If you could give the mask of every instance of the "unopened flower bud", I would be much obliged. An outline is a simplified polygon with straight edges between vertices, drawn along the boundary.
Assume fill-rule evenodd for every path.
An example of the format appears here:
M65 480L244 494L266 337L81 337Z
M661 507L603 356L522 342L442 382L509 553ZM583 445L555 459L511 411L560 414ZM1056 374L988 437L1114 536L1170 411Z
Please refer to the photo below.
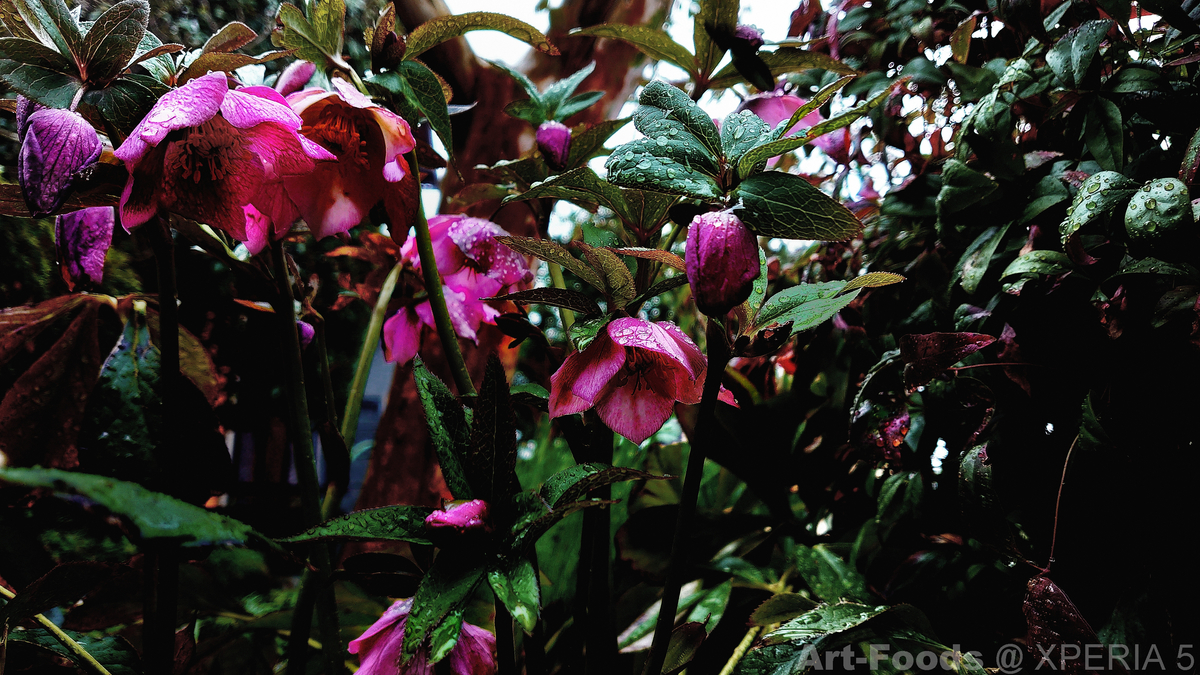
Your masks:
M73 290L75 283L85 277L95 284L99 284L103 278L103 269L107 250L110 246L115 220L114 207L104 206L84 209L57 216L55 224L55 243L64 278L69 288Z
M275 90L285 97L292 93L301 90L312 78L316 70L316 66L313 62L302 60L297 60L288 65L279 76L274 86Z
M18 159L18 173L26 203L32 215L36 217L47 215L57 210L69 195L77 173L96 162L101 154L103 145L96 131L81 115L69 110L45 108L28 115Z
M538 129L536 135L536 140L538 147L549 166L556 170L564 169L568 161L571 139L571 129L560 122L549 121L542 124Z
M734 37L743 43L746 49L757 50L764 44L763 32L755 26L742 24L736 27L734 31Z
M477 499L460 503L447 505L446 509L436 510L426 517L425 522L427 528L440 529L452 529L460 532L475 531L486 531L490 530L488 505L485 501Z
M298 320L296 323L299 334L299 341L302 348L308 347L312 342L315 336L315 328L308 322Z
M708 316L722 316L748 298L760 273L757 238L730 210L698 214L691 222L686 243L686 269L693 296L699 309Z

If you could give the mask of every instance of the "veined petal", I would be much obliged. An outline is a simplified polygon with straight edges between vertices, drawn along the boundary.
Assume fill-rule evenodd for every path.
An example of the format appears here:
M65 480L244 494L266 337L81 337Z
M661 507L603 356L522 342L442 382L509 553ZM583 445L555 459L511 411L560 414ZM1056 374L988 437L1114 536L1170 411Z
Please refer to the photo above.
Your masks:
M316 165L311 157L305 153L298 135L283 125L273 122L265 122L244 130L242 135L250 151L257 155L262 163L265 180L274 181L287 176L303 175L312 172Z
M623 384L609 388L596 405L597 413L603 422L614 431L634 443L639 444L659 430L670 417L673 411L674 399L663 395L653 387L642 387L638 377L629 377Z
M346 103L356 108L365 109L377 106L366 96L357 90L354 84L342 78L335 77L331 79L332 84L337 92Z
M382 632L391 628L407 617L411 611L412 599L395 601L380 618L360 636L349 643L348 648L349 653L358 654L363 648L369 648L374 637ZM404 626L400 625L398 629L402 632Z
M348 231L362 221L378 198L378 194L386 184L378 177L373 177L352 164L339 161L318 163L310 173L284 178L287 191L317 239Z
M224 72L214 72L192 80L182 86L163 95L120 147L114 151L114 155L128 164L136 163L147 151L150 146L157 146L171 131L199 125L216 116L228 91L228 82Z
M110 245L115 221L115 213L112 207L105 206L85 209L57 216L55 226L55 241L59 259L62 264L63 274L70 290L74 288L75 281L86 275L93 283L101 283L103 276L103 269L106 253Z
M626 359L625 349L615 343L602 331L585 350L572 353L552 376L549 404L550 416L554 417L581 412L593 406L604 389L610 384L612 379L624 366Z
M274 87L281 95L285 97L299 90L311 80L316 70L316 64L310 61L298 60L288 65L279 76Z
M80 115L72 111L48 108L39 110L29 116L26 122L26 131L19 155L19 178L25 200L32 215L40 216L55 212L71 193L77 171L97 162L103 147L96 130Z
M272 228L272 221L269 216L261 212L253 204L248 204L243 209L246 217L245 230L246 239L245 244L250 253L256 255L264 249L269 242Z
M270 88L260 87L241 89L227 92L220 106L221 113L225 120L237 129L247 129L264 122L275 122L292 131L299 130L303 123L300 116L287 106L286 101Z
M404 119L392 112L374 105L367 110L374 117L383 135L385 144L384 152L385 162L383 169L383 177L390 182L399 182L408 172L408 166L404 155L415 148L415 142L409 125Z
M608 335L617 343L625 347L640 348L665 355L684 366L693 378L696 374L693 364L684 351L676 335L663 328L661 323L654 323L631 317L616 319L607 326Z

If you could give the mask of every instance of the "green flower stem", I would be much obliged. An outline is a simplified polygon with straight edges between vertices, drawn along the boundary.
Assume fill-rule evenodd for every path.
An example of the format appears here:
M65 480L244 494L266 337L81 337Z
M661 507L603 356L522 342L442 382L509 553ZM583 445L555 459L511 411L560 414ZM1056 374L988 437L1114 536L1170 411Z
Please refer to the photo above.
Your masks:
M371 315L359 356L342 420L341 429L342 436L348 446L353 446L361 411L361 407L370 370L380 340L382 327L386 317L387 309L403 267L403 263L397 263L390 271L383 283Z
M288 407L295 466L301 494L303 527L311 527L321 523L321 492L317 474L303 370L303 364L296 321L291 281L282 242L276 241L271 246L273 269L279 293L275 309L279 320L285 364L285 388ZM316 570L306 569L302 576L300 592L293 613L287 655L289 673L304 673L313 606L317 604L318 621L328 673L340 673L342 669L342 648L331 590L326 588L330 570L330 555L327 545L317 543L309 549L310 563Z
M652 644L644 675L659 675L663 668L677 611L680 591L687 566L688 544L707 452L707 445L715 435L710 428L715 421L715 410L725 366L729 359L729 349L724 325L718 318L709 317L707 329L707 370L696 428L691 443L685 477L673 539L667 578Z
M457 335L452 324L445 301L441 276L437 268L429 227L422 203L418 194L415 230L418 250L426 289L429 295L431 307L439 338L443 347L451 372L460 395L475 395L476 391L474 387L461 351ZM419 178L419 164L414 149L407 156L410 171Z
M739 644L718 675L732 675L738 663L752 645L760 629L760 626L753 626L748 630Z
M108 669L98 661L81 645L70 637L51 621L42 614L36 614L33 618L40 625L50 633L52 637L71 653L74 660L89 671L98 675L112 675ZM13 599L16 595L0 585L0 595L9 600ZM4 664L0 662L0 669Z
M143 610L143 661L147 672L170 672L174 666L175 638L178 598L178 571L180 559L179 543L173 542L146 542L142 547L145 559ZM159 309L160 391L163 430L157 455L160 463L170 456L166 439L168 431L176 422L180 373L178 308L174 248L168 216L162 215L153 219L146 225L156 259Z
M338 419L335 407L332 379L329 369L329 361L324 318L315 312L313 347L316 349L317 366L323 393L326 421L321 428L322 445L325 452L328 467L337 464L345 467L348 474L350 460L349 446L343 437L337 424ZM345 482L339 483L331 473L321 506L321 522L330 519L346 488ZM337 438L328 438L332 435Z
M560 289L565 289L566 285L561 266L553 262L547 262L549 272L553 286ZM569 331L575 320L575 316L573 311L569 309L560 307L558 308L561 320L564 330Z

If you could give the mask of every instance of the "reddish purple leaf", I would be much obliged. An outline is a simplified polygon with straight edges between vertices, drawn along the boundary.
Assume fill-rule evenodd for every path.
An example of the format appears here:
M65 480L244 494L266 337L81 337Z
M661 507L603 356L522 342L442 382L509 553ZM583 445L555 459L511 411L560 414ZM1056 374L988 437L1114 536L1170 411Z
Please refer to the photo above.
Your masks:
M995 341L995 337L973 333L931 333L922 335L905 335L900 338L901 357L905 364L904 377L907 390L912 391L925 384L954 364Z
M1023 608L1028 630L1027 647L1034 660L1035 669L1053 670L1071 675L1079 675L1096 672L1112 672L1107 667L1110 661L1107 654L1098 655L1093 652L1090 660L1086 658L1085 647L1100 644L1098 636L1074 604L1061 588L1044 574L1029 580ZM1114 672L1126 673L1119 660L1113 662L1116 667Z

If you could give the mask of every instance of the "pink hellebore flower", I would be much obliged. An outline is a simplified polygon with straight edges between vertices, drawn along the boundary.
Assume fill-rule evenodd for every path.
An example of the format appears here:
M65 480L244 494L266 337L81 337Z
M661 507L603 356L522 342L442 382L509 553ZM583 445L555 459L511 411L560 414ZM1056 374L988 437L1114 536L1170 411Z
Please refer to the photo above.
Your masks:
M406 233L414 215L419 191L416 177L410 175L405 155L416 147L408 122L397 115L374 104L351 84L341 79L333 79L335 92L309 89L291 94L287 101L303 120L302 135L336 155L338 162L319 165L317 170L286 180L287 194L293 205L292 217L283 224L278 214L271 214L276 228L286 230L297 215L303 218L318 239L347 231L359 224L374 206L382 200L391 221L390 227L399 242Z
M775 91L753 96L745 100L737 110L749 110L759 117L773 129L790 118L806 101L796 96ZM848 127L818 137L812 143L837 162L844 164L849 162L850 131ZM800 120L787 135L794 136L825 120L815 109Z
M195 79L163 95L114 154L125 163L130 174L120 201L122 225L129 230L163 211L174 212L226 231L239 240L246 241L244 206L253 202L267 213L277 201L283 178L312 172L316 159L333 159L333 155L298 135L302 121L273 89L255 86L229 90L226 74L217 71Z
M691 404L700 402L707 362L695 344L674 324L667 322L652 323L636 318L620 318L609 323L584 350L572 353L552 377L549 406L551 418L581 412L594 407L602 421L620 435L638 444L659 430L671 415L676 401Z
M349 643L348 652L360 655L359 675L434 675L434 665L428 662L428 649L424 646L405 666L398 666L403 642L405 625L412 608L412 599L396 601L379 619L358 638ZM496 672L495 649L495 636L487 630L464 622L457 642L447 657L451 673L455 675L492 675Z
M507 236L508 232L488 220L457 215L440 215L429 219L430 232L437 266L443 282L443 292L456 333L462 337L477 341L476 333L481 323L494 323L500 312L480 299L497 295L505 288L530 281L533 277L523 256L494 240L494 236ZM420 346L422 325L435 327L431 305L426 301L414 307L405 307L385 322L383 333L387 360L405 364L415 356ZM413 241L408 241L400 254L419 269L421 264Z

